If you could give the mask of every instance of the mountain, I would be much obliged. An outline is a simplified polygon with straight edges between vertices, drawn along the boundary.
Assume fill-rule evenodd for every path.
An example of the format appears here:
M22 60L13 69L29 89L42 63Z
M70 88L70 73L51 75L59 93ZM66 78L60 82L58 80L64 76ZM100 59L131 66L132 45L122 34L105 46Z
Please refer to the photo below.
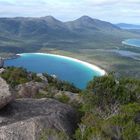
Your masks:
M128 24L124 23L120 23L115 25L123 29L140 29L140 25Z
M83 16L78 19L73 21L67 22L66 23L67 27L71 30L75 30L80 31L80 30L87 31L87 30L94 31L92 30L97 31L105 31L110 30L108 31L115 30L120 30L120 28L108 22L103 21L96 19L94 19L90 17L86 16Z
M45 17L41 17L40 20L42 20L46 21L46 24L50 27L54 29L61 29L59 28L65 29L66 27L64 23L58 20L51 16L47 16Z
M50 16L46 16L48 17L36 18L1 18L0 21L0 29L1 33L7 34L11 35L12 34L15 36L27 37L33 35L48 34L55 31L56 32L64 30L63 31L67 30L66 29L65 26L62 22L57 20L54 18Z
M108 22L103 21L95 19L93 19L87 16L83 16L80 18L74 21L68 22L62 22L58 20L51 16L45 16L47 17L35 18L0 18L0 32L4 35L12 36L25 37L34 36L47 35L51 36L52 35L54 36L60 34L58 33L63 34L67 33L67 35L72 33L70 32L74 31L79 32L79 30L83 30L81 31L86 32L91 31L89 32L98 31L107 31L116 30L120 30L118 27ZM59 37L58 35L57 37Z
M118 27L117 26L105 21L103 21L86 16L83 16L73 21L65 22L60 21L51 16L45 16L47 17L33 18L18 17L14 18L0 18L0 51L3 52L17 53L26 52L32 52L40 50L42 48L49 48L54 49L74 51L78 49L85 48L97 48L111 46L112 48L112 44L120 43L123 39L132 38L139 36L138 34L124 30L123 30Z

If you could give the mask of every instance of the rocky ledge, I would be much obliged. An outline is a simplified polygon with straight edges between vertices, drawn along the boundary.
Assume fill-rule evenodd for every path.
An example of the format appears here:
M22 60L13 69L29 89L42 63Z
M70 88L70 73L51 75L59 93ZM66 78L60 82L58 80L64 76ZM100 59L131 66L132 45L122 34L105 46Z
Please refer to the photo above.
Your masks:
M77 121L77 115L75 111L69 106L52 99L20 99L12 102L0 110L0 140L39 140L42 132L43 130L52 129L63 132L70 136L72 135L76 127Z
M0 77L0 110L2 108L10 102L12 101L14 96L13 95L11 91L10 92L10 87L9 86L6 82L5 80Z
M54 99L47 98L37 99L33 99L38 93L43 92L43 89L48 85L48 81L42 77L42 82L40 82L30 81L26 83L20 84L14 87L10 86L5 80L0 77L0 140L60 140L62 139L67 140L73 135L77 127L78 121L78 116L76 111L70 106L62 103ZM71 93L69 98L75 99L72 95L72 93ZM5 70L0 68L1 72ZM47 97L45 94L43 97ZM57 89L55 94L58 92ZM42 138L42 133L43 135L43 139ZM59 138L62 137L63 135L63 138ZM16 99L19 98L21 99Z

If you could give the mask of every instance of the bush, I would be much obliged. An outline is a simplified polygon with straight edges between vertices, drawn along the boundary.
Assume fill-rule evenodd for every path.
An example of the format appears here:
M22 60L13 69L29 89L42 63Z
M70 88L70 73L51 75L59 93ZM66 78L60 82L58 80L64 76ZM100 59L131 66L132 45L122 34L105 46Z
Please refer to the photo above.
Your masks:
M22 68L9 67L4 71L5 72L1 74L1 77L5 79L12 87L16 86L16 85L25 83L29 81L28 76L28 74L26 70Z
M40 92L36 94L35 97L37 99L46 98L48 96L45 94Z
M96 78L90 82L89 83L86 90L82 94L86 109L86 111L90 110L94 110L92 109L98 107L102 110L104 110L111 109L112 105L114 105L118 104L118 105L131 103L136 102L138 102L140 99L139 100L140 94L140 80L130 79L128 78L116 79L115 76L110 74L110 75L105 76L97 78Z
M63 132L57 131L53 129L46 129L48 130L43 130L41 133L40 139L38 140L70 140L68 136Z
M27 70L22 68L11 67L7 67L6 69L0 76L7 81L7 83L11 85L13 87L14 87L19 84L23 84L31 81L40 82L42 81L41 78L37 77L35 73L27 72Z
M58 100L63 103L68 103L70 99L67 95L63 94L61 96L60 94L57 98L57 100Z
M81 90L73 85L74 84L68 83L69 82L59 80L51 76L46 73L43 74L48 80L49 85L53 86L59 90L64 91L69 91L75 93L79 93Z
M131 103L127 105L122 105L118 114L114 115L111 117L107 119L103 119L93 113L86 113L84 117L82 118L81 123L75 134L75 136L76 140L80 140L79 139L83 140L98 139L96 138L103 140L122 139L123 140L138 140L140 137L140 125L134 121L137 114L138 113L140 112L140 105L139 103L135 103L131 104Z

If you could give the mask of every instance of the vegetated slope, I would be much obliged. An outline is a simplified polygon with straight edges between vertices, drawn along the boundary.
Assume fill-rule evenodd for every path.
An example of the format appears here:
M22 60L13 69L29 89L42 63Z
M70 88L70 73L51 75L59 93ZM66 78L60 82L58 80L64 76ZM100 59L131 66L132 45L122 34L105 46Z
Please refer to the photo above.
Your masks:
M76 139L77 140L91 140L95 139L106 140L136 140L140 138L140 97L140 80L126 78L122 78L118 79L111 74L104 76L93 80L89 83L86 90L82 93L83 101L82 110L84 111L84 115L81 120L81 123L80 123L75 135Z
M128 29L129 32L132 32L136 34L140 34L140 29Z
M115 25L123 29L140 29L140 25L128 24L124 23L120 23Z
M86 33L94 30L95 31L107 31L120 30L120 28L108 22L102 21L97 19L93 19L87 16L84 16L80 17L80 18L73 21L67 22L66 23L66 24L70 30L77 31L82 31Z
M10 103L6 106L0 111L1 118L0 129L1 138L11 139L15 139L19 138L19 136L23 139L29 140L33 137L37 139L44 140L51 138L55 140L91 140L95 139L104 140L138 140L140 136L140 80L129 78L119 78L111 74L106 75L101 77L97 77L90 81L85 89L81 91L74 87L73 85L66 83L46 74L39 75L34 73L28 72L24 69L21 68L7 67L0 76L4 78L13 88L17 98L21 98ZM20 92L16 92L15 89L22 90L22 93L27 93L22 96L18 96ZM31 86L31 81L38 84ZM41 90L37 90L37 85L38 87ZM22 86L22 88L16 88ZM23 92L23 86L25 91ZM30 98L32 99L27 99L26 97ZM31 89L30 91L27 87ZM59 103L61 102L66 104ZM72 98L75 96L76 98ZM8 131L9 133L5 133ZM26 83L26 90L25 88Z
M12 47L12 46L16 47L15 52L15 53L23 51L34 51L38 50L43 47L52 48L65 49L63 50L72 49L88 48L103 47L108 46L112 43L120 43L122 39L132 37L139 37L138 35L122 30L118 27L108 22L103 21L95 19L93 19L87 16L84 16L74 21L68 22L62 22L50 16L45 16L47 17L35 18L21 18L23 17L15 18L0 18L0 35L5 38L6 38L10 39L4 43L0 42L0 48L1 48L5 47L5 51L7 51L7 47ZM19 47L23 49L24 50L20 50ZM11 42L12 39L12 44Z
M47 39L47 36L51 37L52 36L54 37L61 32L67 32L67 30L64 23L50 16L46 16L48 17L36 18L1 18L0 21L0 30L3 35L8 35L10 37L26 38L30 37L30 39L34 37L38 37L43 38L43 35L45 35Z

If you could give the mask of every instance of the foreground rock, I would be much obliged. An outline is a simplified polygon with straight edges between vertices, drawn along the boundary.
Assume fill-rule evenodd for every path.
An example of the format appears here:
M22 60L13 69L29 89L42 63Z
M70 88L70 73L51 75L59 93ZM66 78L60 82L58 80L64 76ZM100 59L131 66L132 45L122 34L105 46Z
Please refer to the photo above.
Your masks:
M38 73L37 75L44 83L48 84L48 80L42 73Z
M6 70L4 68L0 68L0 74L4 72Z
M72 135L76 127L77 121L77 116L75 111L69 106L52 99L39 99L41 100L33 99L21 99L15 101L8 105L0 111L0 140L39 140L42 132L45 130L50 129L54 129L58 131L62 131L66 133L68 136Z
M45 83L35 82L32 81L24 84L22 84L18 85L15 90L16 90L17 96L19 98L32 98L36 96L36 94L38 94L40 89L44 89L46 86L46 84Z
M3 68L4 64L4 59L0 57L0 68Z
M7 84L5 80L0 77L0 109L4 107L6 105L13 100L13 96L11 92L10 93L10 88L8 84Z

